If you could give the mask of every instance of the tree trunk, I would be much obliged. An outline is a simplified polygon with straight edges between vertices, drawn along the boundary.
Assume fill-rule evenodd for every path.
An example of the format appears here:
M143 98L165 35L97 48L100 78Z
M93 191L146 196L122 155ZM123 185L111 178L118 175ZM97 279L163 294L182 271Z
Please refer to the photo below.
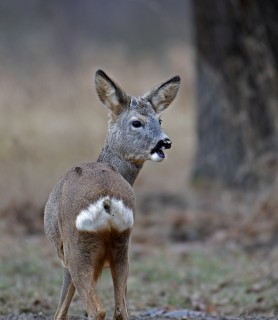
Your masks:
M212 0L208 1L192 0L194 13L196 42L197 102L197 148L193 173L193 181L198 182L212 183L216 182L230 187L238 187L251 188L261 186L272 181L277 162L278 78L278 1L244 0Z

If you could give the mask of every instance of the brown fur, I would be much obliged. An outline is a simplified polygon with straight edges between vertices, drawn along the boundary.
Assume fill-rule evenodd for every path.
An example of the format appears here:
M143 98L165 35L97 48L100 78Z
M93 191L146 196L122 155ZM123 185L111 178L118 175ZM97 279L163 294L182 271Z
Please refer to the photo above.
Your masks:
M105 311L97 295L96 289L97 281L104 267L110 266L114 286L115 306L114 319L121 320L127 319L128 315L126 304L126 286L129 266L128 251L130 236L132 227L127 224L122 232L116 225L96 231L85 231L76 228L76 220L80 213L86 212L91 205L96 208L96 203L101 203L101 218L106 218L110 213L111 205L116 204L111 199L119 200L124 207L120 207L122 211L134 214L135 210L135 199L132 185L145 161L151 159L151 152L158 143L166 139L170 141L161 129L157 112L163 111L172 101L175 97L179 86L179 78L175 77L148 93L140 100L138 105L130 107L131 98L122 91L103 71L99 70L96 74L96 88L101 101L105 104L112 114L105 144L96 163L81 164L68 171L56 185L50 195L45 210L44 221L45 231L48 238L53 244L64 265L64 280L59 305L55 316L55 320L68 319L68 309L76 288L85 305L89 318L102 320L105 316ZM131 123L136 119L144 118L144 125L139 129L134 128Z
M92 317L98 318L102 318L105 314L102 306L96 294L96 283L104 266L110 266L113 279L116 286L116 290L123 298L125 295L125 285L123 286L122 278L126 279L128 270L128 254L129 237L131 230L127 230L120 234L116 231L95 233L81 232L76 229L75 224L76 218L82 209L87 208L90 204L107 195L123 201L125 205L135 211L135 199L133 190L129 183L117 172L107 164L101 163L90 163L83 164L70 170L57 185L62 191L59 196L57 206L59 209L59 215L51 206L52 203L50 200L45 210L54 213L45 217L45 229L48 236L57 248L58 256L62 259L65 269L63 294L62 292L59 307L55 316L56 319L62 319L66 313L70 302L72 293L77 289L82 299L85 303L88 314ZM119 313L126 313L125 301L116 301L116 303ZM52 201L57 194L57 188L54 188L54 192L49 196ZM53 234L53 227L57 231ZM122 317L126 318L127 314Z

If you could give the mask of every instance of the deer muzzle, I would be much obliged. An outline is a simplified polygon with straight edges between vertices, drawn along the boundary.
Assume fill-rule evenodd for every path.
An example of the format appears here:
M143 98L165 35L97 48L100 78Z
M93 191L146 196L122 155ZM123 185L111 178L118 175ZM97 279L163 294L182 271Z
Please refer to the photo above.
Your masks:
M152 149L151 154L153 160L158 161L162 161L165 157L164 151L162 150L169 149L170 149L172 144L171 140L168 138L166 138L162 140L159 140L155 147Z

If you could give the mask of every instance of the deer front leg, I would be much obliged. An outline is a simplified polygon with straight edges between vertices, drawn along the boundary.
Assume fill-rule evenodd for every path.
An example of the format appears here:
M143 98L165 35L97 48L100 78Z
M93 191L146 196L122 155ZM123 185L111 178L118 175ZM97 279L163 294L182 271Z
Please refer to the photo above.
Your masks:
M112 248L111 261L110 267L114 286L115 310L113 320L124 320L128 319L128 312L127 308L126 299L127 281L129 269L128 248L129 239L125 239L124 243L121 241Z
M64 266L64 276L63 285L60 298L59 304L54 319L57 320L64 320L68 319L68 315L67 315L70 304L72 299L75 292L75 288L72 281L71 276L68 269Z

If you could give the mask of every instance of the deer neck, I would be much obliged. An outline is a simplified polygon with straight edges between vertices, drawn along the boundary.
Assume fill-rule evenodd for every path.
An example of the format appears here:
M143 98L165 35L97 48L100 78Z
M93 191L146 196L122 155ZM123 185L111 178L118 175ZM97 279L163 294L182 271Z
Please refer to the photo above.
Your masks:
M114 167L116 171L118 171L128 183L132 186L140 171L143 165L141 164L139 165L135 163L128 161L123 157L115 150L110 146L108 141L106 138L105 144L98 158L97 162L98 162L106 163Z

